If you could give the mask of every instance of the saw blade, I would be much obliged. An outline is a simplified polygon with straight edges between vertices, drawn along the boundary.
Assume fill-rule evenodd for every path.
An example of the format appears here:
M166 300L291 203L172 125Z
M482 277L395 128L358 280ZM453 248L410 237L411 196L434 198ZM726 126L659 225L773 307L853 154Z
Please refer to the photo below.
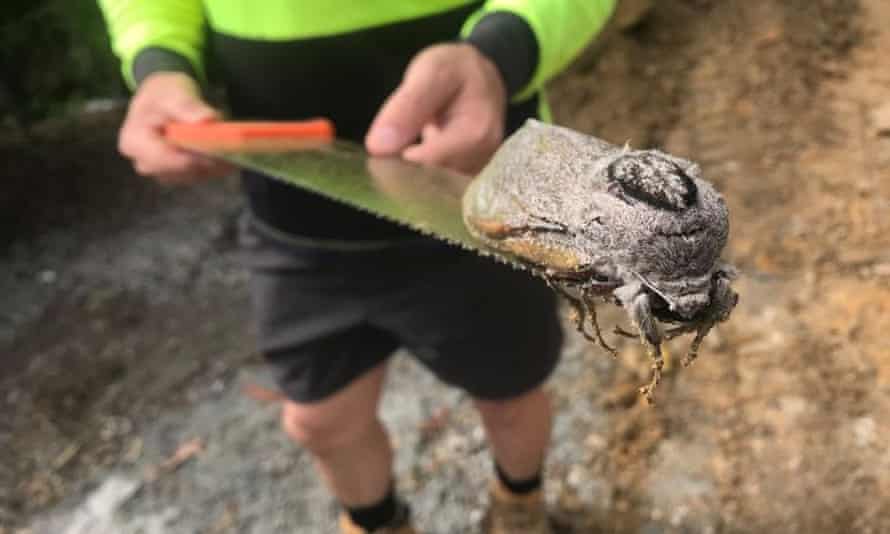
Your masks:
M471 178L439 168L416 164L397 158L372 157L359 144L335 139L268 135L244 136L169 136L172 142L182 148L230 163L244 169L257 172L296 187L307 190L412 229L426 235L504 263L514 268L543 277L542 273L504 252L491 249L471 234L466 227L462 215L462 193Z

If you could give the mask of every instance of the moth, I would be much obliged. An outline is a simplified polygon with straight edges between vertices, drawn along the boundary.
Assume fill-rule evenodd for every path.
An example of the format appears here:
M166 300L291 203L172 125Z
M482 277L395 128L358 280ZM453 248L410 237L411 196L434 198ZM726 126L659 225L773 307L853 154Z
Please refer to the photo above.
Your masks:
M483 244L511 257L543 276L549 285L572 305L577 328L585 337L615 356L616 350L604 340L596 315L596 302L602 300L623 307L637 332L633 334L616 327L617 334L639 338L652 360L652 377L640 390L650 404L663 372L662 341L689 333L696 333L682 362L687 367L696 357L702 341L715 324L727 320L739 299L731 284L737 269L719 259L729 236L728 210L721 195L703 177L698 164L657 150L637 150L619 146L564 128L530 119L506 141L479 176L470 183L461 200L465 226Z

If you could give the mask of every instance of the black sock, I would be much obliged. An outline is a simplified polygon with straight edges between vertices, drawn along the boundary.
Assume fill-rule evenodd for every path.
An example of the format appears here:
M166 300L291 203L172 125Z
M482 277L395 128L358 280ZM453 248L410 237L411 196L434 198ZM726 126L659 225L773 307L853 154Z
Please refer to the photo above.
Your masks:
M377 503L366 507L346 508L347 512L354 523L369 532L372 532L377 529L387 525L394 520L398 511L398 507L394 487L391 487L385 497Z
M540 472L531 478L523 480L512 480L495 461L495 468L500 482L512 493L519 495L529 494L539 489L542 483L542 477Z

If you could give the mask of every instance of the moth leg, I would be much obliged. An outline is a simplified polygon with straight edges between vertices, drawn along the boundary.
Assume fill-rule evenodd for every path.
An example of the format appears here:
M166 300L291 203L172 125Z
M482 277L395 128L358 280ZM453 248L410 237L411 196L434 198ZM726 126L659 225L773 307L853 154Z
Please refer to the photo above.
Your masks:
M617 335L628 338L634 339L638 338L638 335L628 331L619 326L615 326L612 332Z
M654 404L654 391L662 379L662 375L664 364L664 360L661 347L661 344L653 344L644 340L648 355L653 361L651 369L652 371L652 376L649 383L641 387L639 391L645 397L648 404Z
M618 354L615 348L607 344L602 336L601 330L598 322L595 305L591 299L586 298L582 300L583 307L590 319L590 323L592 324L596 338L596 342L605 350L611 354L612 356L617 358ZM590 340L590 336L585 333L585 335Z
M640 392L646 399L649 404L654 404L654 390L661 381L663 369L665 364L661 347L662 341L662 336L658 329L651 311L650 296L644 292L635 296L629 307L631 317L639 332L640 339L652 361L652 378L648 384L640 388Z
M721 271L718 275L712 298L712 309L707 318L698 325L696 335L686 355L681 362L684 367L688 366L696 359L699 348L703 340L714 326L719 322L725 321L738 302L738 294L734 292L729 285L733 274Z
M564 288L556 284L549 278L545 278L545 281L549 288L562 297L571 305L572 309L571 317L578 331L584 333L583 329L584 311L580 300L567 292Z
M701 343L714 325L714 321L710 321L701 325L700 325L692 342L686 354L681 361L682 367L687 367L693 363L696 360Z
M698 332L698 327L693 324L691 325L685 325L669 329L664 332L663 337L666 340L671 340L682 335L695 331Z
M577 331L581 333L586 338L593 341L587 334L584 328L584 323L586 316L586 312L582 304L581 300L574 297L562 289L552 284L548 280L548 285L561 296L566 299L572 308L571 318L575 324Z
M553 283L548 278L547 282L548 286L558 294L567 300L573 309L573 319L577 330L586 340L596 343L613 356L617 358L617 350L607 344L603 338L597 321L595 309L586 299L580 299L570 294L561 287ZM588 316L594 328L596 337L591 336L588 332L585 326Z
M707 320L698 324L685 325L666 330L663 336L663 340L670 340L685 334L693 332L696 334L681 362L682 367L687 367L693 363L697 357L699 349L704 339L713 327L716 321L711 320Z

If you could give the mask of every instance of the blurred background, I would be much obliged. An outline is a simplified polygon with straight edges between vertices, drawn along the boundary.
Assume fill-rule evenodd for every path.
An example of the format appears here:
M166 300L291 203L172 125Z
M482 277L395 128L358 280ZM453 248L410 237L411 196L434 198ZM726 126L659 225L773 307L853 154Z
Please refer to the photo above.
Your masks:
M123 97L125 92L118 73L118 67L112 57L105 27L95 0L42 0L38 1L8 0L0 9L0 61L2 71L2 84L0 88L0 111L5 121L14 120L24 125L50 116L71 112L93 98Z
M890 208L890 4L883 0L659 0L650 11L625 0L621 18L549 89L557 122L617 143L661 148L698 161L729 203L733 226L726 257L741 268L740 305L732 319L710 336L692 368L670 367L656 407L647 407L635 393L649 374L645 356L635 344L623 344L616 360L575 336L568 322L564 359L552 382L559 410L546 484L566 533L890 533ZM240 203L235 179L169 190L136 176L114 148L127 97L93 0L31 2L6 0L0 8L0 494L0 534L224 533L328 532L336 511L310 471L309 460L279 433L276 406L258 385L268 381L253 348L243 275L236 265L234 235ZM470 532L481 511L489 464L480 426L465 396L442 387L401 353L392 367L382 414L397 441L399 483L411 497L421 524L435 534ZM682 353L687 340L676 340L671 352ZM623 319L612 312L605 324Z

